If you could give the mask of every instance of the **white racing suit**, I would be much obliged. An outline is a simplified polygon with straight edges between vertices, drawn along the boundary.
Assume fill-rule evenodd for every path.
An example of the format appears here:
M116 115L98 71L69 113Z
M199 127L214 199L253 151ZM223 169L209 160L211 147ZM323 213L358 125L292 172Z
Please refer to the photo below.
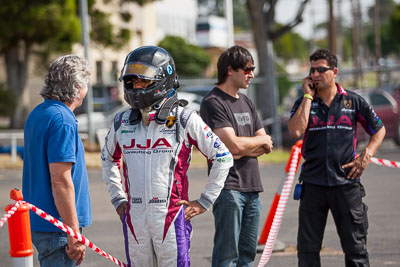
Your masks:
M130 110L116 115L114 122L106 138L105 144L102 150L102 164L103 176L111 196L111 201L116 208L124 202L128 202L124 225L125 249L129 265L145 267L158 266L170 267L177 266L190 266L189 250L190 246L191 226L190 221L185 221L184 206L174 206L179 199L188 200L188 181L187 172L191 158L192 145L196 146L213 164L204 190L197 201L206 209L210 207L219 195L222 189L229 170L233 163L232 155L227 148L195 112L180 107L172 112L165 124L159 124L152 120L148 126L143 125L139 111ZM124 159L122 171L124 179L120 175L120 158Z

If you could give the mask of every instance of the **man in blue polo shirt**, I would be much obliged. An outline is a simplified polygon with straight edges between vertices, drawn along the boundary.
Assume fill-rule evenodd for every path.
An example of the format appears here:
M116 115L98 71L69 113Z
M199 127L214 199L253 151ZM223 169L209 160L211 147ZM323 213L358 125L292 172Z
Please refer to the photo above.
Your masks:
M81 105L87 92L90 73L88 62L84 59L75 55L68 55L57 58L51 65L45 79L45 84L40 93L45 100L31 112L24 126L24 146L23 187L24 200L42 209L77 231L91 224L91 213L87 171L84 155L84 148L78 133L77 123L73 110ZM85 257L85 245L33 213L31 217L32 240L38 252L38 258L41 266L72 266L79 265Z
M328 212L330 210L334 219L344 254L346 267L358 266L369 267L369 258L366 246L368 224L367 207L362 200L365 194L360 178L370 159L378 149L385 135L385 127L374 111L364 99L355 93L343 88L334 80L338 73L337 58L329 51L325 49L319 49L310 56L310 74L303 81L302 88L305 95L297 100L291 112L291 118L288 125L289 131L292 136L298 138L304 134L302 153L305 160L299 178L303 183L299 211L298 244L298 267L320 267L320 253ZM359 156L356 155L356 141L357 123L358 121L371 137L369 143Z

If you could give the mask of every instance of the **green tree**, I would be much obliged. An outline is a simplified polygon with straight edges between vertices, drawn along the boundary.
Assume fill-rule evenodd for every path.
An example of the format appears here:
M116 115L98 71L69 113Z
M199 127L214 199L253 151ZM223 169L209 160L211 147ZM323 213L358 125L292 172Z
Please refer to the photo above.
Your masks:
M275 64L275 66L277 74L277 82L279 93L279 105L283 104L282 103L283 98L286 96L290 88L293 86L294 82L293 82L289 80L289 76L285 69L280 66L277 64Z
M379 0L379 13L380 23L383 24L388 24L391 16L392 15L396 8L396 3L392 0ZM370 21L374 21L374 13L375 5L373 5L368 8L368 16L370 20Z
M11 128L22 128L29 109L29 89L25 87L28 79L28 70L33 54L41 56L40 64L45 63L51 54L59 52L70 52L73 44L79 42L81 37L81 31L78 4L78 0L42 0L38 1L22 0L3 0L0 6L0 56L4 56L4 62L7 78L7 87L15 94L17 104L15 112L11 119ZM95 0L88 0L89 11L92 28L91 36L94 41L105 46L119 47L130 38L130 30L122 28L115 28L108 20L109 15L97 9L95 5ZM154 0L119 0L121 4L125 2L136 2L143 5ZM131 18L122 12L121 18L126 21ZM105 4L112 4L110 0L103 0Z
M382 56L386 57L391 54L400 52L399 40L398 36L394 35L393 36L393 31L396 31L397 29L393 30L390 24L382 24L380 28L380 32ZM366 37L366 41L367 47L371 54L373 55L375 50L375 37L373 27L369 27L368 29L368 33Z
M5 89L5 88L4 84L0 83L0 116L5 116L7 117L12 115L15 109L15 104L16 106L14 94L9 90Z
M400 46L400 5L397 5L390 19L390 29L391 35L398 46Z
M210 57L203 49L198 46L189 43L181 37L168 35L161 41L160 40L159 46L167 50L171 54L174 59L177 71L179 77L195 77L203 75L204 71L209 65L211 61Z
M32 1L15 1L9 0L4 2L0 6L0 30L2 33L0 36L0 54L4 56L5 66L7 77L7 87L12 90L17 98L17 107L16 112L12 120L12 126L21 128L28 111L28 106L29 102L28 91L25 87L27 80L28 67L32 53L37 51L44 53L53 49L58 50L64 50L70 48L69 44L79 41L80 27L79 19L76 15L76 5L74 0L69 0L59 3L61 1L50 1L33 3Z
M382 0L380 12L381 22L380 27L382 56L386 57L391 54L398 54L400 51L400 27L400 6L396 6L392 0ZM374 54L375 48L375 43L374 26L371 22L365 26L367 32L366 41L367 47L372 54ZM373 7L371 7L369 11L373 13Z
M290 30L284 34L281 38L277 39L274 43L274 49L278 57L286 62L292 59L296 59L303 60L307 58L308 54L308 45L307 41L303 39L300 35Z

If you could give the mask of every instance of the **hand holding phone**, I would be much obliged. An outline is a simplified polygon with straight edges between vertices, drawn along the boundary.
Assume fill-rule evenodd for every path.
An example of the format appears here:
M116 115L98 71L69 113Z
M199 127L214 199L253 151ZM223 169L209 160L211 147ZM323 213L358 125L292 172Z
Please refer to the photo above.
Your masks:
M316 89L314 84L311 78L311 76L304 77L302 87L304 94L309 94L313 96L314 96L315 92Z

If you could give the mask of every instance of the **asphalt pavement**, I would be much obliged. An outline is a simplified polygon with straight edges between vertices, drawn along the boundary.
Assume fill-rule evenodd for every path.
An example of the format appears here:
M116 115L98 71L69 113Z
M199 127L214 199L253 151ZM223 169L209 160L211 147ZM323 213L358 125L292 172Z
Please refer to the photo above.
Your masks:
M389 168L370 164L362 177L362 181L367 193L364 201L369 207L368 213L369 219L368 250L369 250L371 266L381 267L386 266L400 266L400 169ZM93 218L93 225L83 230L83 235L105 251L122 261L126 262L125 258L121 225L119 219L110 202L108 193L101 176L101 171L97 169L89 169L89 176ZM210 211L192 219L193 233L191 241L191 266L199 267L210 266L214 229L212 212ZM278 237L287 246L283 252L274 252L267 266L297 266L296 249L297 217L298 202L291 198L288 203ZM264 188L264 192L260 195L263 205L260 228L263 226L275 193L284 174L285 164L268 164L260 167ZM335 227L331 216L329 216L321 255L323 267L329 267L344 266L344 256L341 250ZM0 170L0 216L4 215L4 207L11 202L9 198L10 188L21 187L22 170ZM206 182L206 168L191 168L188 173L189 179L189 196L193 199L198 198ZM7 224L0 231L0 266L12 266L12 261L8 254L9 246ZM387 141L383 145L375 157L396 161L400 161L400 148ZM115 264L87 248L86 258L81 266L115 266ZM38 265L36 251L34 257L34 267ZM258 253L254 266L256 266L262 253Z

